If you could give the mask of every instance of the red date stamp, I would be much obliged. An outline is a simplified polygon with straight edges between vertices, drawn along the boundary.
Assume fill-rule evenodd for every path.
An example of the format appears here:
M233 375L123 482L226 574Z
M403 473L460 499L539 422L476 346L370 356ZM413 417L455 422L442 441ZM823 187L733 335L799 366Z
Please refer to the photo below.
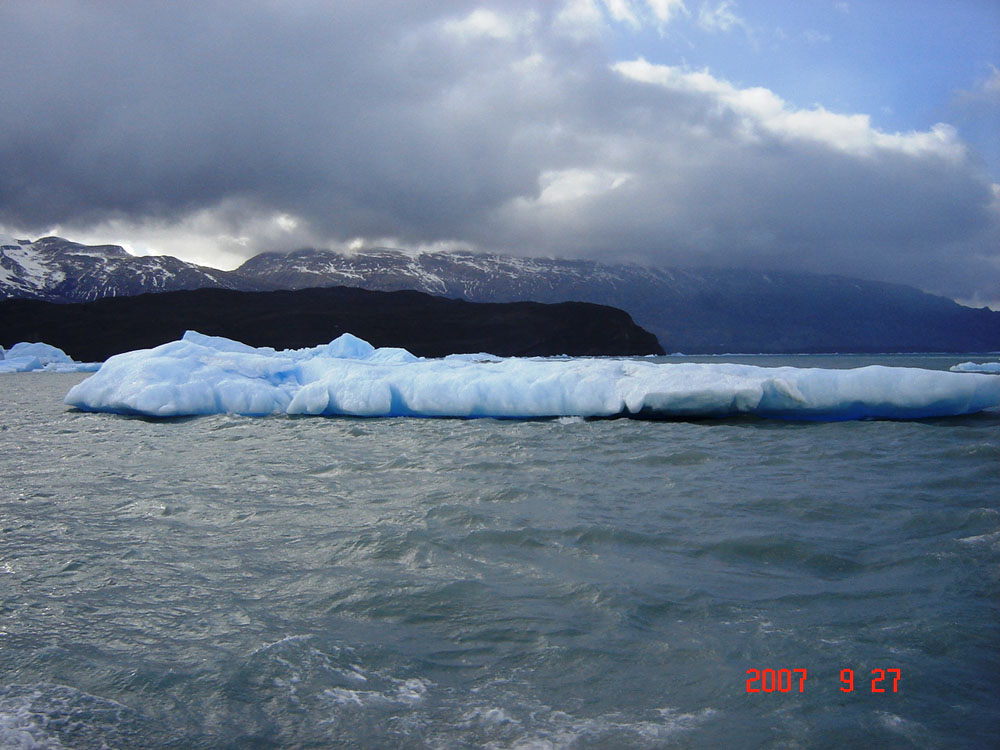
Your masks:
M748 693L796 692L804 693L808 674L806 669L747 669L746 689ZM898 692L901 675L901 670L897 668L882 669L882 668L871 669L870 691L873 693ZM850 693L855 689L855 672L851 669L842 669L840 672L841 692Z

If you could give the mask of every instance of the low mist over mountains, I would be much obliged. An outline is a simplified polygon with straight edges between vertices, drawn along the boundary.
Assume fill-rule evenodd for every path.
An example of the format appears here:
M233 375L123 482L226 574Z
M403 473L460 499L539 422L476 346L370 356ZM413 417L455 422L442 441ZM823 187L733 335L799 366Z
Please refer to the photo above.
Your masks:
M333 251L303 250L290 253L262 253L230 272L193 265L170 257L133 257L117 246L86 246L51 237L32 242L4 239L0 248L0 295L64 303L206 287L248 291L313 288L343 285L381 291L416 290L440 296L486 302L532 301L543 302L583 301L618 307L631 314L636 323L655 334L665 350L691 353L784 352L992 351L1000 349L1000 312L968 308L906 286L826 275L738 270L658 269L635 265L459 253L425 253L414 256L397 250L377 249L348 256Z

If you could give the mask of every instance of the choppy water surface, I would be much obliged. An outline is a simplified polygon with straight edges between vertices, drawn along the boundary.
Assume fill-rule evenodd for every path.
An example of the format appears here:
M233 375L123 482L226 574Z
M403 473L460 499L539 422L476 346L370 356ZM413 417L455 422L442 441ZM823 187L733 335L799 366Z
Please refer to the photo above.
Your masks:
M994 747L1000 728L1000 415L908 422L791 423L757 420L675 422L438 420L211 417L157 422L67 410L60 399L83 375L0 376L0 748L323 748ZM747 693L747 669L807 669L804 691ZM871 693L872 669L900 669L898 691ZM841 670L854 670L854 691L842 693Z

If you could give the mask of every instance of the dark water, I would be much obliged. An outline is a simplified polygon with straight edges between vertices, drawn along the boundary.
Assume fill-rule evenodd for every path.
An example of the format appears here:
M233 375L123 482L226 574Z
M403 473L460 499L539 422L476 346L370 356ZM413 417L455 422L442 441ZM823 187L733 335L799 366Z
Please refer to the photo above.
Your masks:
M681 422L439 420L209 417L158 422L68 411L61 397L83 375L0 376L0 747L9 748L689 748L996 747L1000 723L1000 415L908 422L789 423L757 420ZM747 669L808 670L802 693L798 673L787 674L790 691L747 693ZM854 691L842 692L844 669L853 669ZM893 671L872 692L873 669Z

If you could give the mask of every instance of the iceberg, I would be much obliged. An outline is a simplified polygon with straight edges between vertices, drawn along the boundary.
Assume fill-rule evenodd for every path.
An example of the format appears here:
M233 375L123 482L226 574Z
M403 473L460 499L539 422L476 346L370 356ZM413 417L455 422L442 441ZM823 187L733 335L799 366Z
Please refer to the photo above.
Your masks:
M996 362L976 363L970 361L952 366L950 370L954 372L975 372L996 374L1000 374L1000 361Z
M99 369L101 363L84 363L73 361L62 349L43 343L19 342L6 351L0 346L0 373L29 372L39 371L50 372L92 372Z
M159 417L219 414L258 415L336 415L360 417L488 417L503 418L608 417L678 418L747 415L800 420L897 419L959 415L1000 408L1000 379L984 374L873 366L849 370L783 367L773 368L732 364L661 363L641 359L547 358L501 358L483 354L424 360L398 348L376 348L349 333L314 348L277 351L189 331L178 341L110 357L95 374L70 389L64 403L82 410Z

